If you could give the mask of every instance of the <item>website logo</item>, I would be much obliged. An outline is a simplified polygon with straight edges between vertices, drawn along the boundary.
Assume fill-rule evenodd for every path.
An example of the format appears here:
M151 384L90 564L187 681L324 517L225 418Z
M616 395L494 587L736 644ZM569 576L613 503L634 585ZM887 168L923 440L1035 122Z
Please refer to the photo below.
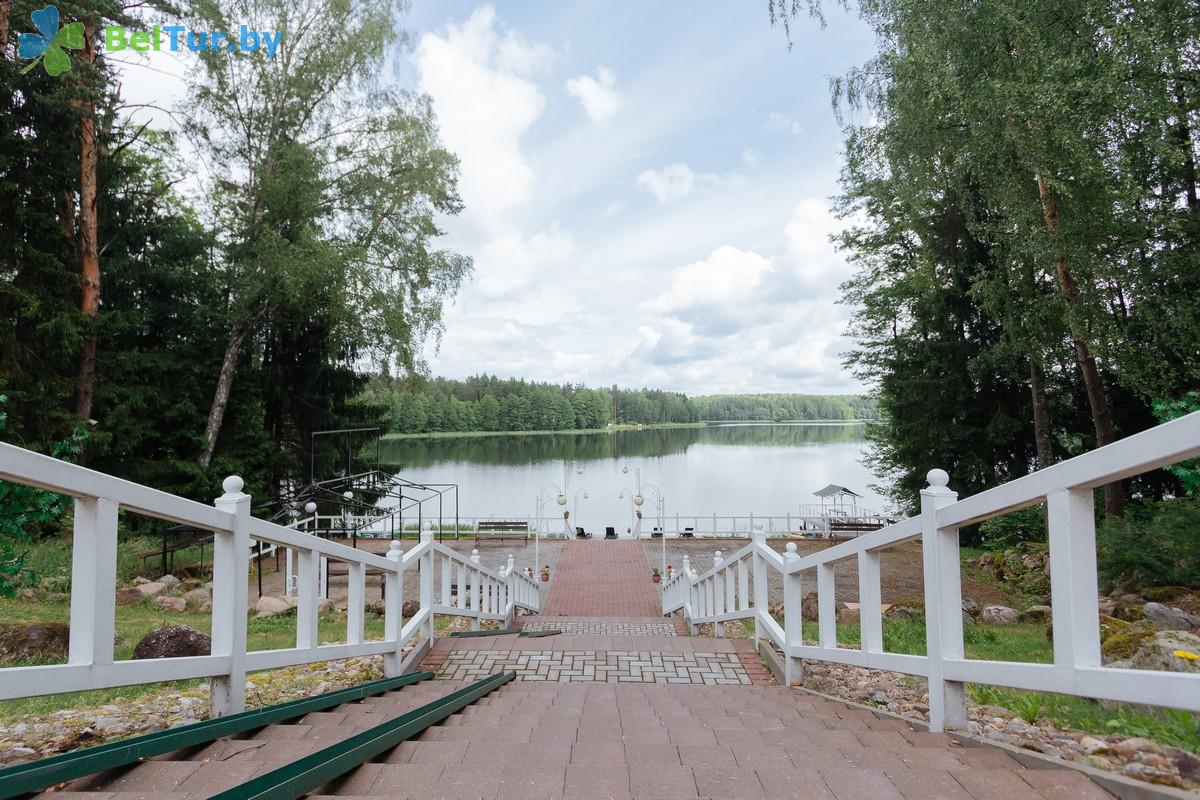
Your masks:
M47 73L53 77L70 70L71 64L65 49L81 49L84 45L84 27L82 22L74 22L61 29L59 28L60 18L57 6L49 5L30 14L34 25L40 33L19 33L18 50L20 58L35 59L20 71L23 75L32 70L38 63L42 63Z

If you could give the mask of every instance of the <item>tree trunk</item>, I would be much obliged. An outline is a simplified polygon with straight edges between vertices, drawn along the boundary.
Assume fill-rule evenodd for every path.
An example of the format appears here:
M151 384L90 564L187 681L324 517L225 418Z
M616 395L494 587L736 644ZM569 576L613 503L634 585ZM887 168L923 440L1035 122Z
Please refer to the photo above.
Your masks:
M1055 258L1055 267L1059 287L1066 301L1071 341L1081 371L1090 408L1098 448L1116 440L1110 405L1095 361L1075 318L1079 295L1078 287L1060 247ZM1043 176L1037 175L1037 181L1040 199L1047 231L1053 235L1058 227L1060 216L1052 191ZM1105 510L1109 515L1119 516L1123 515L1124 499L1121 485L1117 482L1105 485Z
M1054 458L1051 443L1050 422L1046 404L1044 384L1044 374L1041 365L1034 360L1030 358L1030 380L1037 463L1038 469L1043 469L1054 463Z
M252 323L239 323L231 331L218 379L205 431L205 445L198 462L202 469L207 470L211 462L224 417L232 386L238 358L246 337L252 327Z
M11 0L0 0L0 58L7 58L7 48L9 36L9 22L11 6Z
M74 412L85 420L91 416L94 391L96 360L96 326L100 297L100 274L97 239L97 173L98 159L94 103L88 98L79 103L81 113L80 166L80 209L79 251L81 280L81 313L84 317L85 334L79 360L78 378ZM88 25L85 30L82 58L88 64L95 63L95 26Z
M1176 136L1184 159L1183 168L1183 186L1188 210L1195 212L1200 209L1200 199L1197 188L1197 168L1188 117L1186 102L1182 88L1176 87L1176 98L1177 112L1179 121L1176 126Z

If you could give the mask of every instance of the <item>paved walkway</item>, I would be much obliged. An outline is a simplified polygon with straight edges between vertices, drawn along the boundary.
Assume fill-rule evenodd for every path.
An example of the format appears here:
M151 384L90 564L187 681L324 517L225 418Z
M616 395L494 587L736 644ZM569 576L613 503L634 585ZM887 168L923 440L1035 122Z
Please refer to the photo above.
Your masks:
M557 570L553 575L549 597L541 616L657 618L661 621L661 602L640 542L635 541L573 540L566 543L560 555Z

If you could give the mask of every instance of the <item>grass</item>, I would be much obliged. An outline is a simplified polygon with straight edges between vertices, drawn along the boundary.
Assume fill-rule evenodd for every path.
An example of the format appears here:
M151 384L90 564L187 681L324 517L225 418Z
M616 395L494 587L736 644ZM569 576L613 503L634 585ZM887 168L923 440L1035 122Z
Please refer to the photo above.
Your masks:
M40 696L0 702L0 721L26 715L42 715L66 708L96 707L162 690L184 690L202 684L203 680L138 685L75 693ZM169 624L183 624L206 633L211 632L211 618L208 614L171 612L155 607L148 601L136 606L117 607L116 623L117 643L114 652L116 660L129 660L137 643L148 633ZM247 621L248 650L273 650L294 647L296 622L294 614ZM0 599L0 617L9 622L66 622L69 617L69 604ZM319 641L333 643L346 641L346 619L341 615L321 614L318 624ZM384 620L369 614L365 620L364 631L367 640L384 638ZM3 664L7 667L62 662L56 658ZM440 630L449 624L451 617L436 617L434 626Z

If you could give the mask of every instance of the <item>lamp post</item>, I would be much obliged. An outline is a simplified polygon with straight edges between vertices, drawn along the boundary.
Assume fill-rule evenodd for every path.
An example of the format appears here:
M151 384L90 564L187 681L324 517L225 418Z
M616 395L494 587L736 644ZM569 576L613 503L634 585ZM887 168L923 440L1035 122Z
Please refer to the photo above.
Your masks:
M644 502L644 497L642 493L642 485L640 473L640 467L632 467L635 474L636 493L631 498L634 506L634 510L633 514L635 527L637 532L634 538L640 538L640 508ZM631 466L627 464L622 469L623 474L627 474L631 471Z
M565 506L567 498L560 487L553 483L548 483L540 489L537 499L537 519L534 527L535 541L535 564L540 570L540 532L538 529L541 524L543 513L544 503L547 498L546 494L548 490L552 490L556 492L555 500L558 506Z
M579 519L578 512L578 506L581 493L584 500L589 499L589 493L581 488L574 493L573 513L577 523Z
M655 507L657 512L658 528L661 535L662 543L662 574L666 576L666 539L663 521L665 514L665 502L658 486L648 482L644 485L644 489L654 491ZM636 504L639 498L635 498Z

